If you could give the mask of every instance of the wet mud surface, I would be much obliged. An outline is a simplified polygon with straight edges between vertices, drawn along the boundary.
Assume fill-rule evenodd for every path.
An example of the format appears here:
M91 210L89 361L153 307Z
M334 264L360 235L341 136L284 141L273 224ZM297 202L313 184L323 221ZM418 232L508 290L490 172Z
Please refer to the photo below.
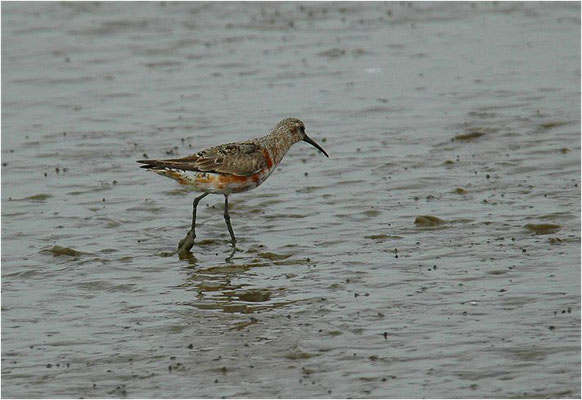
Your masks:
M419 4L349 3L209 4L203 3L2 3L2 396L7 397L317 397L580 397L580 3ZM258 189L230 197L230 216L238 241L234 252L223 218L223 196L208 196L200 202L193 255L179 258L175 248L189 229L194 195L172 181L138 168L137 159L181 157L210 146L266 134L280 119L290 116L302 118L309 134L330 154L329 160L305 143L295 144L273 175Z

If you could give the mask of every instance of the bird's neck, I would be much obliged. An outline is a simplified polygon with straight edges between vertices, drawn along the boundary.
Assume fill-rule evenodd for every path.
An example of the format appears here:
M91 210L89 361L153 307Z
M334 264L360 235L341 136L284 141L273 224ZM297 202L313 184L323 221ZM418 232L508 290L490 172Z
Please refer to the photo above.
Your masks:
M291 146L295 143L288 135L270 134L262 138L262 144L269 152L274 164L276 165L279 164L282 159Z

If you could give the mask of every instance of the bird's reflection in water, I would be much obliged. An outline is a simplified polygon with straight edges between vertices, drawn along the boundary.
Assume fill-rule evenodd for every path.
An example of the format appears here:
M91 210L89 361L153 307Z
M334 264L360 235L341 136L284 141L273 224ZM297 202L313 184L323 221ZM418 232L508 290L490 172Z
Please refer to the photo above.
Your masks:
M257 279L263 267L277 268L286 256L279 255L279 259L273 262L272 258L274 253L264 252L255 252L251 249L251 257L240 256L236 257L237 253L241 254L248 252L237 247L223 253L226 257L223 262L213 264L203 263L201 255L184 258L188 263L187 274L184 282L180 287L196 293L192 300L184 303L190 306L204 310L216 310L231 313L249 314L262 311L286 306L292 302L283 299L286 295L286 289L282 287L262 287L256 284L263 279ZM269 269L263 271L268 274Z

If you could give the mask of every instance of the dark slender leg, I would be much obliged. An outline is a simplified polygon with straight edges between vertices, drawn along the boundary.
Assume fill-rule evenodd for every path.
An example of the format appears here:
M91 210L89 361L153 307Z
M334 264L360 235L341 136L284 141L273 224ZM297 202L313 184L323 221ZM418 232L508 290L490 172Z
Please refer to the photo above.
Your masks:
M194 199L193 204L192 224L191 227L193 233L195 238L195 227L196 217L197 207L200 201L201 200L209 194L211 193L207 192L205 193L204 193L200 196Z
M236 239L230 222L230 218L228 210L228 195L225 194L225 195L224 218L228 229L230 234L233 247L235 247Z
M178 249L178 253L180 257L189 255L190 250L194 244L194 240L196 236L195 233L196 215L197 208L199 201L211 193L207 192L194 199L193 204L192 224L190 229L184 239L179 242Z

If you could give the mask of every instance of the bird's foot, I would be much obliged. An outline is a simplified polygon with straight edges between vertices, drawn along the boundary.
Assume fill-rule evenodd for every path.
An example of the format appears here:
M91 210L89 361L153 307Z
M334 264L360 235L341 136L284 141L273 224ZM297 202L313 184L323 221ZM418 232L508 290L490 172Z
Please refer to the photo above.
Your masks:
M186 236L180 241L178 245L177 252L180 258L182 258L187 257L191 255L190 251L194 244L194 240L196 236L194 232L191 230L189 230Z

